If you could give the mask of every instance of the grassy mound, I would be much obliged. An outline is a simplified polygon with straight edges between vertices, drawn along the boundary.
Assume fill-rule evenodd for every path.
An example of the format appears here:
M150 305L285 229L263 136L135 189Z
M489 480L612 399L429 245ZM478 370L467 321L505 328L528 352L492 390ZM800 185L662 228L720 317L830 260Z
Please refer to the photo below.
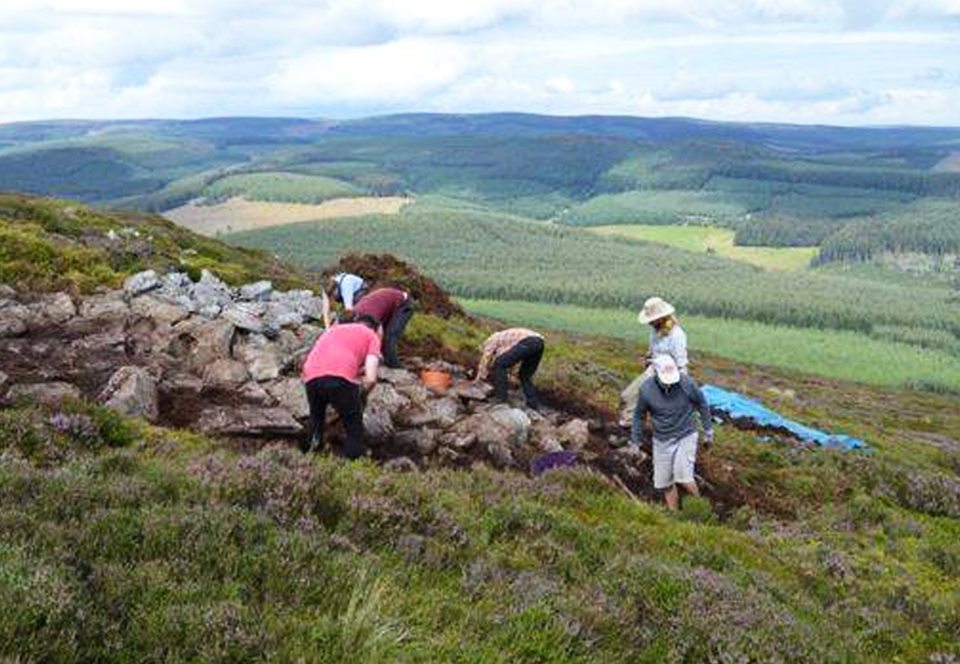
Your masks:
M76 292L91 292L100 286L118 287L126 276L148 268L181 270L198 279L201 269L210 269L229 283L236 284L267 278L284 287L304 286L313 282L312 276L303 271L293 271L264 251L231 247L193 233L155 215L98 211L78 204L11 194L0 194L0 283L8 283L23 291L69 290Z

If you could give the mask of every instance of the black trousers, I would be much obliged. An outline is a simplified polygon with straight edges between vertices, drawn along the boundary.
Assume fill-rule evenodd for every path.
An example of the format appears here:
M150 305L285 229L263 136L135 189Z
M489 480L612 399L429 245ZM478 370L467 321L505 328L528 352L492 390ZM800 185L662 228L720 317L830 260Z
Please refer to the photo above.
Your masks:
M311 380L306 385L306 391L310 412L310 435L308 439L308 449L318 449L322 446L327 406L332 405L338 414L344 427L346 437L343 448L345 456L354 460L366 453L363 441L364 432L360 386L337 376L322 376Z
M531 379L539 367L544 351L544 343L542 338L530 336L519 342L498 357L492 365L492 372L495 398L505 401L508 396L507 370L515 364L520 364L519 376L523 392L528 406L535 408L540 405Z
M387 367L399 368L400 364L397 352L397 344L414 312L414 302L409 298L395 310L393 314L385 324L383 344L384 362Z

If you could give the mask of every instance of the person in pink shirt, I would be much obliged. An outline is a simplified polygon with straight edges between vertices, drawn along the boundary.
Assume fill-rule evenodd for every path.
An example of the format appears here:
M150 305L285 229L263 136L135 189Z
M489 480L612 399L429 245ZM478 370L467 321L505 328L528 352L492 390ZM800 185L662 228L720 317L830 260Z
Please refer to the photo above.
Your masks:
M353 322L333 326L318 338L307 357L301 372L310 409L310 433L304 452L314 452L322 447L327 406L332 404L342 421L346 436L343 451L348 458L355 459L365 454L361 388L369 390L376 384L380 359L382 330L379 321L371 316L360 316Z

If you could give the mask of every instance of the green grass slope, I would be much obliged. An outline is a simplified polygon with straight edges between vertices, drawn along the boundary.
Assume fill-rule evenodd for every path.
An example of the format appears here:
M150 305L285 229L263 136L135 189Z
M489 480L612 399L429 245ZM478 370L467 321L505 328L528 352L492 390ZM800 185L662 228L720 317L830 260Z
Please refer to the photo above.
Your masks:
M714 504L690 500L680 516L632 499L587 470L553 472L539 479L481 468L404 473L327 456L307 457L282 444L253 449L120 418L91 403L67 403L51 410L25 403L0 409L0 657L24 661L238 661L259 658L283 661L533 662L742 661L846 662L951 661L960 651L960 399L838 382L702 356L697 358L697 377L762 399L791 417L867 439L872 454L802 449L722 424L713 450L702 455L700 469ZM154 232L157 265L192 249L243 277L274 277L284 268L261 254L238 250L171 228L154 217L121 217L59 202L4 198L0 228L28 233L57 252L68 246L96 251L106 233ZM549 397L578 403L598 414L613 406L618 388L636 371L634 343L551 332L539 381ZM416 315L407 333L409 343L451 357L476 359L476 346L493 323ZM108 262L110 273L84 272L91 284L112 285L125 268ZM65 285L47 276L17 283L51 289ZM290 281L312 277L286 267Z
M230 242L269 250L294 263L315 269L333 263L338 255L355 250L395 253L413 261L457 295L474 298L535 301L595 307L638 309L646 298L656 294L671 300L684 313L804 328L849 330L888 339L891 327L905 335L940 334L943 350L949 350L960 336L960 310L951 289L848 277L840 274L770 272L717 256L696 254L652 243L597 236L582 230L528 222L467 207L456 207L431 199L420 199L393 217L338 220L290 225L230 236Z

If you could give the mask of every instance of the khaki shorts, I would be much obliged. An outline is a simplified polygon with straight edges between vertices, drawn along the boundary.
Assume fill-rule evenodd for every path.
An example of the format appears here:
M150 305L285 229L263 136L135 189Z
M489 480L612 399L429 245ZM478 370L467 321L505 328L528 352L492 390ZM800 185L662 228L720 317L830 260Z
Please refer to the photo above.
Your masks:
M698 434L695 432L682 438L671 441L661 441L654 438L653 447L654 486L658 490L666 489L677 483L687 484L695 482L695 465L698 441Z

